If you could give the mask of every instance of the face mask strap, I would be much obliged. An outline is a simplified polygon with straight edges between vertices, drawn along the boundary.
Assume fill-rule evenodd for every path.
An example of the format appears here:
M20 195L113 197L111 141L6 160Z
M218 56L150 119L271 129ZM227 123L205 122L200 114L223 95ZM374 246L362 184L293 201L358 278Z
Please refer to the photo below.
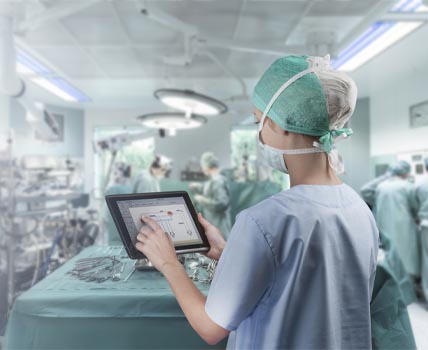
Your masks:
M293 149L289 150L281 150L270 146L265 144L262 144L262 147L284 154L291 155L295 155L313 153L324 153L323 149L315 148Z
M272 106L285 89L286 89L292 84L299 79L306 75L307 74L312 73L316 70L313 68L309 68L297 74L284 83L277 91L271 99L266 108L265 109L260 122L259 129L259 134L263 127L264 121L266 117Z

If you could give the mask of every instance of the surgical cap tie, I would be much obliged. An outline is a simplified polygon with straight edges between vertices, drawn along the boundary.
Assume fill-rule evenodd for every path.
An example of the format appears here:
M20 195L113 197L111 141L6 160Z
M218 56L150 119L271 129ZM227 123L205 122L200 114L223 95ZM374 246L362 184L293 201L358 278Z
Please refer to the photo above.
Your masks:
M334 147L335 143L336 143L341 140L345 139L353 134L353 130L348 128L341 128L339 129L333 129L324 135L320 137L319 142L314 142L313 145L318 148L322 149L325 153L330 153Z
M344 164L343 160L335 146L336 143L344 139L353 134L353 130L348 128L341 128L339 129L333 129L324 135L320 137L319 142L314 142L313 145L317 148L321 149L327 153L330 167L332 167L338 175L342 175L344 172Z

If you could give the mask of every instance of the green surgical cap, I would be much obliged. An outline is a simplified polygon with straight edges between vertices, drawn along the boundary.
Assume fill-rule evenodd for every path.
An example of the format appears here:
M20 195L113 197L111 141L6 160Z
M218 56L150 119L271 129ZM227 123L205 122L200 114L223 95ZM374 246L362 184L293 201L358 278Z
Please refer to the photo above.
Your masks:
M276 100L267 114L274 122L284 130L315 136L321 136L329 131L329 120L326 99L320 82L315 74L307 74L288 87ZM300 72L310 68L307 60L308 56L289 56L276 60L265 72L256 85L252 99L254 104L262 113L266 108L272 97L284 83Z
M280 88L290 79L309 68L316 67L314 72L305 75L295 81L280 94L267 113L268 117L284 130L312 136L325 136L321 140L327 152L333 147L333 139L343 133L348 133L349 129L341 131L352 114L355 107L357 92L355 84L346 74L333 70L329 64L329 57L293 56L286 56L275 61L264 73L256 85L252 98L253 104L263 113L270 101Z
M403 160L399 161L392 166L390 170L393 175L397 175L397 176L401 175L405 175L410 173L411 169L411 167L409 163Z
M212 152L205 152L201 157L200 163L201 167L208 168L216 168L219 166L219 162L218 160Z

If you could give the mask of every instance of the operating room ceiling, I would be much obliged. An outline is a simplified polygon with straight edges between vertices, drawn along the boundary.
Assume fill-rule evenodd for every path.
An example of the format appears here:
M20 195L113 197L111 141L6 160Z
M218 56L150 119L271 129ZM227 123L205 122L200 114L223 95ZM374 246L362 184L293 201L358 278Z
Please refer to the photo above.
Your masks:
M250 93L255 80L273 60L281 55L306 53L319 54L334 50L351 35L366 17L384 13L396 1L364 0L347 0L250 1L244 0L192 1L188 0L167 1L95 0L77 1L30 0L26 1L11 1L16 22L16 35L18 46L32 54L90 97L92 105L137 106L157 88L164 87L189 88L224 99L242 92L237 76L245 81Z

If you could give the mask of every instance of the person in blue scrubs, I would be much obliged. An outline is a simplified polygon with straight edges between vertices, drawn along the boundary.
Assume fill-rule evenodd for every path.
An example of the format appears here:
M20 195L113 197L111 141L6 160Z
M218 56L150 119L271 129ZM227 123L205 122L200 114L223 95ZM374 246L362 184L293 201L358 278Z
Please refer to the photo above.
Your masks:
M226 244L218 230L199 214L199 219L205 230L211 246L208 256L219 261L207 298L196 288L177 259L171 240L152 218L142 217L149 227L141 228L136 246L167 279L187 319L199 335L209 344L214 344L229 335L227 349L371 349L370 303L375 273L378 248L378 231L371 211L355 191L341 181L338 175L344 171L343 163L334 145L337 141L353 134L345 126L354 111L357 93L355 84L346 74L334 71L329 64L329 57L288 56L276 60L263 75L255 87L253 97L255 120L259 125L258 142L261 153L270 166L290 175L290 188L240 212Z

